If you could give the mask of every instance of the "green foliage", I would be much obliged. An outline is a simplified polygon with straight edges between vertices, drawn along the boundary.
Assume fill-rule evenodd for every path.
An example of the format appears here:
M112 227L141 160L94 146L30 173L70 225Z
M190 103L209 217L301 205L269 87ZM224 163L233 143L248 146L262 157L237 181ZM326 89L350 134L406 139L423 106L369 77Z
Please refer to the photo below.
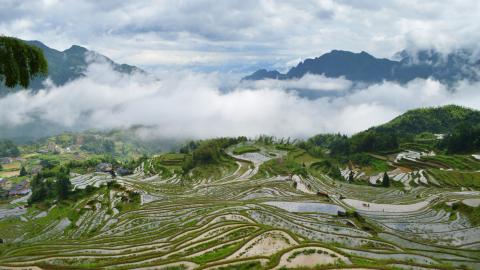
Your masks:
M84 142L80 148L81 149L88 152L100 154L101 153L115 154L115 145L113 141L109 139L96 137L96 136L91 135L89 136L85 136L84 138Z
M65 134L61 134L54 137L55 143L56 144L62 147L67 147L73 144L75 144L75 139L78 137L73 134L69 133L63 133Z
M371 175L374 174L387 171L391 169L391 166L384 160L375 157L370 154L362 153L356 153L349 156L349 160L357 166L360 166L367 173Z
M446 105L448 106L425 108L411 110L394 119L381 127L397 132L399 134L418 134L423 132L438 133L450 133L458 124L463 122L472 125L474 125L480 122L480 112L456 105Z
M206 263L210 261L217 260L226 256L233 253L234 251L238 249L240 245L238 244L232 244L230 245L226 245L213 250L205 253L196 257L192 258L193 262L202 264Z
M131 159L123 163L122 164L122 165L124 168L129 170L132 171L139 166L149 158L145 155L142 155L142 156L136 159Z
M378 131L371 129L366 131L358 133L349 138L348 136L337 134L320 134L310 138L305 142L299 144L299 146L308 151L313 155L317 156L321 156L322 151L317 147L328 149L331 157L335 158L343 162L345 162L352 158L349 156L357 153L389 151L397 149L399 145L398 143L398 139L395 133L388 131Z
M462 214L468 218L471 224L475 226L480 225L480 207L472 207L459 202L452 204L452 210L460 212Z
M350 138L350 145L351 149L354 153L363 152L376 152L394 150L398 149L399 144L397 136L394 132L387 130L378 129L378 130L373 129L369 129L369 130L362 132L356 134Z
M255 177L264 177L266 172L271 175L288 175L293 174L305 176L307 175L307 171L305 167L301 164L287 157L288 158L273 159L268 161L264 163L260 166L260 173Z
M476 188L476 189L480 188L480 172L472 171L466 172L458 171L454 171L456 170L451 171L436 169L427 169L428 175L432 176L433 178L443 186L458 187L467 187Z
M44 168L50 169L60 164L60 162L58 159L51 156L41 156L40 159L40 165Z
M29 85L31 80L37 75L46 75L48 70L48 64L41 50L34 46L29 45L17 38L0 36L0 80L3 80L6 86L10 88L20 85L26 89Z
M238 155L245 154L243 153L257 152L261 150L256 147L248 145L243 145L245 146L241 146L237 147L233 150L233 154Z
M460 201L459 202L455 202L450 205L450 206L444 203L439 203L433 206L432 208L436 210L443 210L447 212L450 212L450 218L454 219L457 216L454 214L458 213L462 215L468 219L473 226L477 226L480 225L480 207L475 207L469 206Z
M353 171L350 171L349 173L348 180L349 182L353 182L354 180L354 175Z
M307 140L304 145L300 147L310 152L313 148L318 147L325 148L330 150L330 155L333 156L345 155L350 153L350 145L348 137L346 135L336 134L320 134L312 137ZM317 156L319 151L315 151L311 154Z
M338 134L323 134L314 136L307 141L307 146L317 146L328 148L332 157L344 157L354 153L369 152L381 152L394 151L398 149L401 142L413 142L425 144L430 147L435 139L433 133L447 133L455 131L444 140L443 146L451 152L457 152L473 151L480 148L480 142L479 138L480 128L471 128L480 123L480 112L462 107L453 105L448 106L411 110L387 123L356 134L349 138ZM454 129L462 122L463 127Z
M258 270L263 269L262 264L258 261L251 261L253 262L248 262L237 264L225 266L217 268L219 270Z
M182 166L182 169L184 173L188 172L196 166L205 165L220 164L224 159L228 158L224 151L227 147L246 141L246 137L238 137L236 138L219 138L201 141L194 143L191 152L192 154L192 158L187 158Z
M255 177L264 177L268 174L269 175L286 175L295 174L304 176L308 176L308 168L315 168L322 160L318 159L311 155L306 151L292 145L289 145L289 150L286 156L279 158L270 160L262 164L260 167L259 174Z
M2 200L8 197L8 191L4 189L1 187L0 188L0 200Z
M158 156L153 157L149 162L145 162L144 167L144 172L151 175L158 174L165 178L169 178L170 177L177 172L181 171L187 159L191 159L191 155L180 153L166 153Z
M29 204L40 202L51 199L58 199L62 200L67 198L70 192L71 188L71 184L69 178L69 168L62 166L57 166L50 169L45 169L33 177L31 184L32 194L28 201Z
M441 167L446 168L451 168L459 170L468 171L480 171L480 161L476 159L469 155L450 155L438 154L434 156L430 156L422 157L422 161L426 161L430 163L436 164Z
M191 153L192 151L198 147L199 141L191 141L187 143L179 149L179 152L185 154Z
M20 155L20 152L18 148L12 141L8 140L0 140L0 157L15 157Z
M439 143L439 146L444 149L450 154L457 153L472 153L476 151L480 151L480 123L475 126L470 125L467 123L462 123L459 125Z
M56 190L58 198L58 199L63 200L67 198L72 187L71 183L67 174L62 174L58 176L56 182Z
M24 166L22 166L20 172L19 171L19 176L26 176L27 174L27 172Z
M382 179L382 186L385 187L389 187L390 185L390 179L387 173L385 171Z
M100 156L95 156L88 158L84 160L72 160L66 164L67 167L71 169L78 168L82 168L86 169L90 168L90 169L95 167L100 163L109 163L115 166L119 165L119 163L113 156L109 155L98 155Z
M339 167L330 160L321 160L323 161L316 162L312 164L311 163L310 170L311 168L314 172L317 171L326 174L332 178L338 180L343 180Z
M267 145L271 145L275 143L276 139L275 137L266 135L260 135L256 140L256 142L262 144Z

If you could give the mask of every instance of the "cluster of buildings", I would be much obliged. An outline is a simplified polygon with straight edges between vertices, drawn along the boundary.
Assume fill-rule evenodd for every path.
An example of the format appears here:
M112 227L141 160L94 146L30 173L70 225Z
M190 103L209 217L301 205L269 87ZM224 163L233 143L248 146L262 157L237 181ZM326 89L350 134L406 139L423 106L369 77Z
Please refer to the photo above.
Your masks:
M13 196L25 195L31 192L30 186L28 181L27 180L23 180L19 183L15 183L4 178L0 178L0 188L5 191L7 191L2 194L0 194L0 196L6 196L4 195ZM23 161L25 160L19 157L15 158L11 157L0 157L0 165L4 165L12 163L19 161Z

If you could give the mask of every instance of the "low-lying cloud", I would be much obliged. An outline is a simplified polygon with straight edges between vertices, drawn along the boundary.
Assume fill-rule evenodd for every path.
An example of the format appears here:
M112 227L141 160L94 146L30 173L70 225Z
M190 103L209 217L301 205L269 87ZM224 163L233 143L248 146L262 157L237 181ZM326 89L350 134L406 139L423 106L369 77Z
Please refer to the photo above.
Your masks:
M251 81L245 81L243 82L246 87L257 88L257 89L268 88L288 90L297 89L314 91L325 92L341 92L350 89L352 86L352 82L348 80L343 77L335 78L329 78L322 75L307 74L300 78L288 80L280 80L270 79Z
M85 77L61 86L48 85L42 90L35 94L25 91L10 94L0 99L0 128L12 128L38 121L63 126L67 129L98 129L127 128L133 125L154 126L154 135L163 138L200 138L243 135L252 137L261 134L267 134L283 137L306 137L323 132L337 132L351 134L388 121L406 111L413 108L449 104L457 104L480 109L480 84L460 83L454 92L435 80L415 80L404 86L389 82L351 91L352 83L344 79L331 79L320 76L307 76L303 80L289 81L265 81L248 85L240 84L229 92L221 92L222 80L218 74L174 73L156 78L142 74L126 75L115 72L106 64L95 63L89 66ZM294 91L284 91L293 87L305 87L319 90L338 91L341 95L311 99L303 98Z

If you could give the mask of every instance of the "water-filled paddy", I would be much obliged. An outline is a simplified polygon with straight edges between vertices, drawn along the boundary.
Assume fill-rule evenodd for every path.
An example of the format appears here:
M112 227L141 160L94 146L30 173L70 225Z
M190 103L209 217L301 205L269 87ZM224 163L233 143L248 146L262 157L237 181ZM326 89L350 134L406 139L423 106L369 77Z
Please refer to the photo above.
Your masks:
M345 209L342 207L337 205L320 203L312 202L292 202L272 201L268 201L270 202L265 202L265 204L277 207L286 210L286 211L298 213L299 212L311 212L329 214L333 215L337 215L338 211L345 212Z

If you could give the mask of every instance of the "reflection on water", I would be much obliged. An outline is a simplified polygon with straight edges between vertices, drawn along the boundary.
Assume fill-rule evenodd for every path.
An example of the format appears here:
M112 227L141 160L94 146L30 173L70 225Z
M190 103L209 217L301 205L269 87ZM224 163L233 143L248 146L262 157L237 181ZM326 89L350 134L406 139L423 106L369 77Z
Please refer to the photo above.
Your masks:
M337 205L320 203L310 202L291 202L273 201L269 201L264 203L273 206L278 207L290 212L311 212L322 213L326 214L337 215L338 211L345 212L345 209L342 207Z

